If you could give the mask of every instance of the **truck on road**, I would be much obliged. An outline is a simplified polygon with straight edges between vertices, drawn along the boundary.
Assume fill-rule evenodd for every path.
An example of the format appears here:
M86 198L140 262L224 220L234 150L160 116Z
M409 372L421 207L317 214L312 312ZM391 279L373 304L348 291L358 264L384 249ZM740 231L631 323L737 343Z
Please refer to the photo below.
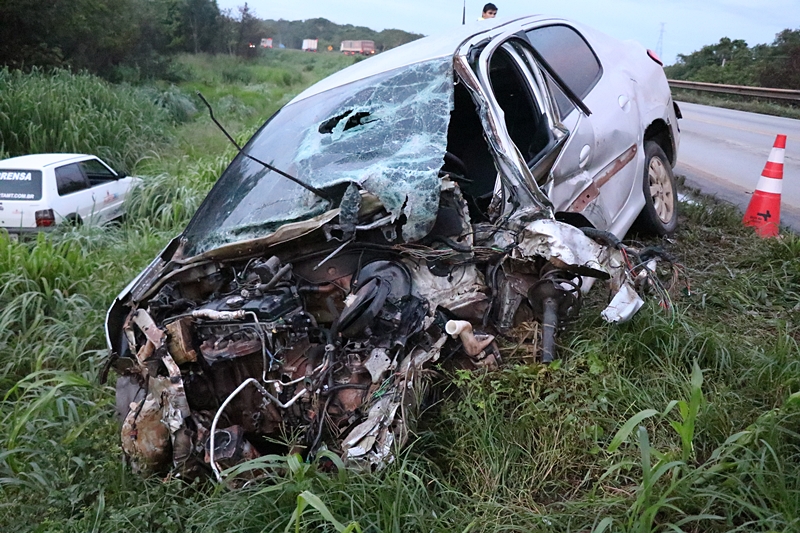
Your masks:
M353 55L357 54L366 55L371 55L376 53L374 41L370 40L347 40L341 42L340 51L346 55Z
M318 48L318 39L304 39L302 43L302 51L309 51L316 52Z

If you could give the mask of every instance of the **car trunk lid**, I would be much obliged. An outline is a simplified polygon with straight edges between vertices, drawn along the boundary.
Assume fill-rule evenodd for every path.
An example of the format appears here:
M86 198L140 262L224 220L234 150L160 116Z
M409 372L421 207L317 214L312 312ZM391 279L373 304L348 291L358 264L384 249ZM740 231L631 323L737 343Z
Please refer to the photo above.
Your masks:
M8 228L27 228L36 227L35 212L40 206L39 201L42 197L42 174L41 170L19 169L0 169L0 226Z

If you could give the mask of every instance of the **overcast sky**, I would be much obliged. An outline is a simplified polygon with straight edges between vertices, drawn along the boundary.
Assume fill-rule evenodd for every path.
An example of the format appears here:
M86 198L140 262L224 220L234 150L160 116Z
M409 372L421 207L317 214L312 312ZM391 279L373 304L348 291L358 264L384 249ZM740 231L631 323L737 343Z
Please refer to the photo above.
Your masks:
M800 29L800 0L566 0L544 2L516 0L495 0L500 18L539 13L558 16L579 21L621 39L633 39L656 51L663 22L662 57L666 63L673 63L678 53L689 54L705 45L717 43L720 38L743 39L750 45L773 42L775 34L786 28ZM377 30L395 28L426 35L437 33L461 24L463 0L249 0L248 5L262 19L300 20L321 17L337 23L364 26ZM486 0L466 0L467 21L477 19ZM236 14L236 7L244 4L244 0L217 0L221 9L231 8Z

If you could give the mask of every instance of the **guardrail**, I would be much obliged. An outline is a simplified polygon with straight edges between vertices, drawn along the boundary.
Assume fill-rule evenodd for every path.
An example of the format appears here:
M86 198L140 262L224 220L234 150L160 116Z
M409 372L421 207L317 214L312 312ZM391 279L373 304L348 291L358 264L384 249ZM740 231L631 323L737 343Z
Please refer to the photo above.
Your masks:
M800 102L800 90L794 90L754 87L734 85L716 84L701 82L695 82L679 80L668 80L670 87L674 88L687 89L728 94L792 101Z

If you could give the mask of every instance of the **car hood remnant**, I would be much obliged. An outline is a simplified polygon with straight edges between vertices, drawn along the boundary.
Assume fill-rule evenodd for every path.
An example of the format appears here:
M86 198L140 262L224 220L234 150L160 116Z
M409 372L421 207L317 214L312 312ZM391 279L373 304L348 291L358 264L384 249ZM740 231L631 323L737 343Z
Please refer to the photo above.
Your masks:
M404 50L379 55L391 66L366 61L303 94L275 114L250 140L244 151L324 193L325 199L240 154L231 163L187 227L116 299L105 322L113 367L117 372L117 410L122 422L122 448L136 470L146 474L171 472L181 478L226 477L225 470L265 454L298 453L310 460L326 449L352 468L375 470L388 463L410 437L436 377L458 369L493 369L501 362L497 338L530 319L541 321L541 360L554 359L556 334L579 315L583 293L598 279L606 282L611 296L602 317L611 322L627 321L644 303L636 291L651 290L668 306L669 298L654 275L658 258L674 261L658 249L638 251L622 245L609 227L590 228L586 217L557 220L540 184L552 178L551 167L574 154L568 140L592 141L586 130L570 133L556 118L553 100L546 97L542 106L524 100L525 68L533 63L512 23L490 31L507 33L508 45L477 35L472 46L459 37L448 53L408 61ZM535 132L514 118L524 116L538 128ZM428 53L420 44L406 50Z

